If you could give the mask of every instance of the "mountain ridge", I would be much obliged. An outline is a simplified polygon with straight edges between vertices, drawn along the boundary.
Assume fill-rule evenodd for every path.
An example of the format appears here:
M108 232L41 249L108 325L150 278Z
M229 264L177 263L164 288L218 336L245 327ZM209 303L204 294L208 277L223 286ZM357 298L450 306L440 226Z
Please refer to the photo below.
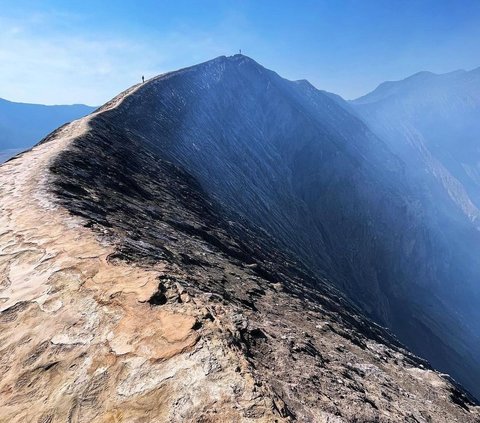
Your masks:
M410 83L414 84L420 81L429 82L433 80L452 79L456 77L468 75L474 75L480 71L480 66L469 71L463 69L459 69L444 73L436 73L429 71L420 71L405 78L399 80L385 81L378 85L374 90L355 99L349 100L350 103L355 104L362 104L377 101L379 96L385 96L388 91L403 85L408 87ZM394 91L387 95L395 95Z
M212 83L210 79L208 83L203 81L204 72L211 72L213 75L213 81L215 82L220 81L222 72L230 72L228 66L233 65L238 66L238 68L242 73L237 73L234 78L241 78L235 80L240 80L245 74L249 75L248 72L251 68L252 77L256 82L258 78L264 77L261 75L264 74L265 81L265 86L268 91L273 86L269 84L280 84L283 90L284 82L286 85L286 98L290 100L292 94L294 98L297 98L297 92L295 91L291 92L291 87L295 87L288 81L286 81L281 78L274 72L267 70L252 60L239 55L236 55L230 58L220 57L193 68L192 67L176 72L170 73L160 77L159 81L171 80L180 75L192 75L193 81L196 81L196 77L200 78L199 83L202 92L212 92ZM198 150L194 144L190 145L190 141L185 140L179 143L177 139L176 144L172 144L173 148L172 153L169 153L168 144L163 144L162 149L162 154L166 156L167 159L177 164L194 172L194 176L200 181L201 185L205 187L213 181L215 181L214 173L212 171L205 168L206 163L217 163L213 166L218 166L218 162L225 163L230 163L232 159L231 154L236 154L234 150L227 150L227 152L223 159L219 158L219 150L217 149L218 141L214 141L212 145L212 154ZM252 192L251 196L244 197L246 202L253 201L253 203L258 205L266 208L265 213L268 217L267 220L257 220L262 219L262 215L257 212L252 216L248 216L249 210L248 205L241 207L242 201L242 194L237 191L231 191L231 194L228 193L232 188L226 187L228 196L224 199L222 196L224 192L222 186L218 184L222 181L217 181L215 186L217 187L213 193L214 198L218 201L227 205L235 203L236 210L242 212L246 216L248 220L260 223L261 226L267 224L267 225L272 221L269 215L271 214L270 206L268 206L268 200L265 204L263 198L268 198L268 193L266 192L273 190L275 193L279 188L268 188L268 191L254 191ZM353 148L353 153L356 158L363 156L364 157L368 157L371 151L373 151L374 163L370 162L367 167L371 168L377 166L385 167L385 164L389 164L386 169L387 178L389 177L391 170L391 165L388 163L395 163L396 161L392 155L385 150L385 151L381 156L377 157L379 152L378 145L384 145L380 142L372 135L370 135L367 143L359 143L357 141L351 145L353 146L347 148ZM306 105L302 105L301 114L306 113L307 116L313 116L317 117L320 111L321 120L320 129L325 134L325 125L331 125L331 129L327 129L327 134L331 131L335 131L337 128L342 126L345 128L347 127L342 123L335 122L329 123L332 118L333 113L332 111L333 103L332 103L324 97L320 97L320 103L316 103L317 99L311 103L314 108L313 110L305 109ZM330 279L333 280L337 279L337 284L343 288L348 290L348 285L346 285L345 278L353 277L355 270L345 276L346 275L336 275L339 264L333 265L331 260L337 260L337 257L329 255L320 257L320 262L314 263L315 268L318 273L323 275L328 274ZM126 104L129 115L135 114L134 108L139 107L140 116L137 118L141 121L137 121L134 128L130 128L129 131L136 131L136 127L138 127L140 132L139 135L142 140L144 140L144 136L149 130L149 116L145 116L146 120L142 121L143 109L145 107L145 103L148 101L145 95L142 95L142 98L138 105L139 106L130 105L130 103L134 103L135 96L132 96L127 99L129 103ZM305 242L300 238L292 244L282 244L297 252L302 248L301 243ZM140 95L147 89L151 88L154 98L151 99L157 102L158 94L148 85L144 86L140 86L138 90L135 94ZM232 174L226 179L229 181L235 181L236 175L243 175L244 169L239 168L234 170ZM359 126L359 130L355 129L353 133L354 133L356 137L360 136L367 130L362 127L363 123L359 121L354 124ZM201 127L201 120L198 113L192 116L194 120L194 127L196 128ZM177 154L184 154L178 151L176 154L178 147L181 143L185 143L187 155L183 156ZM359 300L355 293L358 292L355 286L350 285L350 290L352 290L355 295L350 291L350 297L355 301ZM200 110L209 107L210 103L206 104L204 107L200 106L195 103L189 103L188 107L193 109L200 108ZM401 179L403 169L398 163L393 165L394 173L399 173ZM275 233L277 230L283 231L284 229L272 226L274 227L266 227L267 231ZM288 236L293 238L298 237L298 230L295 230L295 234L287 228ZM317 94L317 90L312 90L313 86L307 86L308 98L310 99L310 93ZM178 107L185 107L183 101L180 100L180 106L168 103L168 107L173 107L179 111ZM303 259L310 263L312 266L311 257L308 253L302 255ZM245 85L240 85L237 98L241 98L242 90L247 89ZM238 182L238 186L249 186L249 179L246 179L242 182ZM286 218L278 217L274 219L274 223L286 221ZM327 247L326 245L322 246L320 243L320 249L324 251L332 248L331 244ZM208 102L211 100L209 99L205 100L205 98L199 95L196 98L197 103L200 100ZM256 166L253 161L247 168L249 173ZM342 148L338 142L334 142L334 148L336 152L340 148ZM336 112L350 120L350 115L343 114L338 108ZM342 245L338 251L338 255L343 254L344 247ZM182 116L181 125L185 126L186 118ZM260 122L254 126L254 130L262 125L262 121L258 121ZM324 103L327 111L325 114L319 107L323 107ZM275 174L275 169L271 167L268 173ZM397 180L395 182L395 186L400 185L404 182ZM307 241L307 245L317 241L312 239ZM231 84L221 90L227 90L231 89ZM209 158L215 157L216 162L208 161ZM372 144L373 149L369 146L370 150L365 149L368 144ZM321 235L315 239L320 239L320 242L326 242L321 240L324 235ZM257 97L253 106L255 110L257 107ZM221 106L217 109L217 113L222 113ZM357 284L361 290L362 282L358 281ZM257 140L260 141L265 133L262 133ZM426 298L431 298L431 297L427 290L426 294ZM156 79L153 79L149 84L155 84ZM218 99L223 94L214 94ZM359 144L361 145L362 152L358 152ZM417 292L421 292L421 287L416 287ZM374 298L378 299L378 294L374 292ZM373 314L377 320L380 314ZM258 172L263 172L264 175L266 171L258 169ZM236 67L232 67L232 71L236 72ZM199 137L199 134L195 133L193 137ZM179 86L174 87L178 93ZM281 207L276 207L275 210L281 210ZM112 112L113 113L120 109L113 109ZM338 190L334 195L338 198ZM194 76L195 70L198 74L198 76ZM219 128L215 131L221 132L221 128ZM388 320L381 321L388 324ZM365 302L362 306L365 311ZM197 171L195 171L195 166L198 166ZM245 178L249 178L248 173ZM259 198L261 203L257 203ZM335 219L330 223L335 223ZM193 157L196 161L192 162ZM326 229L320 229L324 232ZM282 232L276 232L277 235ZM168 133L169 129L164 132ZM314 112L314 116L310 114ZM156 127L153 131L157 131ZM204 144L204 148L208 144ZM287 155L291 155L290 151ZM207 175L206 179L202 179ZM304 223L300 223L300 225L304 225ZM300 213L305 213L305 210ZM404 193L400 195L405 195L405 191ZM299 108L294 110L300 110ZM245 156L239 156L239 158ZM368 172L372 172L369 169ZM283 186L286 183L282 183ZM381 314L384 311L380 311ZM414 312L418 314L418 311ZM268 125L270 125L269 121ZM397 215L396 219L398 219ZM207 90L209 91L202 91Z
M4 229L0 235L0 264L8 276L0 315L3 328L2 380L0 388L2 414L14 422L38 417L52 421L70 418L77 422L134 421L146 417L160 421L301 421L324 422L469 421L478 421L478 409L473 399L422 360L407 351L390 333L363 316L328 279L306 268L266 231L258 228L240 196L235 197L244 217L224 210L229 188L205 183L215 174L188 173L194 169L179 149L184 143L194 154L209 153L208 148L226 143L198 144L209 130L216 134L214 122L237 123L221 141L236 139L256 124L248 122L251 85L232 86L223 97L214 90L222 77L213 66L225 64L225 59L198 68L199 79L188 80L183 73L171 73L155 79L160 88L149 82L132 87L87 118L62 126L30 151L0 167L0 220ZM290 91L290 85L271 79L286 93L254 97L256 101L278 100L285 112L278 115L268 108L259 135L250 131L245 147L265 136L284 146L289 139L278 140L275 123L322 107L339 112L333 116L325 111L326 124L311 124L305 119L314 134L336 135L332 129L337 120L350 122L349 115L335 109L333 100L321 97L290 107L290 99L304 94ZM356 121L322 153L332 153L343 147L349 154L369 154L369 150L349 143L348 133L361 133L365 127ZM176 129L195 134L195 141L177 138ZM206 116L199 115L207 101L218 100ZM246 198L262 198L259 184ZM29 209L18 207L18 198L28 200ZM213 99L195 95L197 90L211 93ZM232 164L237 150L225 150ZM224 115L220 112L230 105L232 114ZM185 101L184 93L193 93L192 101Z

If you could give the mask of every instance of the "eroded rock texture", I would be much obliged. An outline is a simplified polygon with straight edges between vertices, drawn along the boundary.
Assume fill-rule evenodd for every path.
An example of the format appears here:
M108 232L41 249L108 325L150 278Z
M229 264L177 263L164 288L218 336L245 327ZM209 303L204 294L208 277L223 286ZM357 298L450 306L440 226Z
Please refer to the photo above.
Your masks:
M473 398L448 377L432 369L427 362L407 351L391 333L372 322L338 290L344 277L340 268L329 277L334 264L326 246L336 248L331 240L295 231L305 218L303 204L291 204L284 192L270 191L261 172L241 191L235 176L247 163L252 173L265 168L254 166L258 151L247 154L248 140L258 150L262 132L242 139L241 149L226 144L249 130L241 111L248 106L240 88L230 95L240 100L235 104L213 95L222 89L226 70L253 64L238 55L162 76L125 92L91 116L62 127L30 151L0 167L0 373L0 421L9 422L339 422L479 422L479 410ZM268 115L266 106L259 106L260 119L280 125L296 109L285 105L281 116ZM209 131L230 127L234 128L215 144L202 144ZM201 97L181 94L199 89L216 105L206 116ZM213 175L209 157L230 157ZM270 156L273 179L281 157ZM189 143L179 137L181 127L189 136ZM328 148L330 162L337 154L333 146ZM329 143L331 129L320 128ZM317 123L306 137L317 137ZM318 257L306 254L308 247L318 252ZM230 107L229 118L218 112ZM336 146L341 149L357 150L357 146ZM196 133L189 125L198 118ZM304 129L310 118L297 124Z

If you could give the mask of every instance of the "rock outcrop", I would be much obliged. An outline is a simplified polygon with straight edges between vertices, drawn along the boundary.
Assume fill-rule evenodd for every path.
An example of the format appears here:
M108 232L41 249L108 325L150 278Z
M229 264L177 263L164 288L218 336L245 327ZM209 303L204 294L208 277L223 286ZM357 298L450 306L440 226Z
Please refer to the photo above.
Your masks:
M480 422L480 411L474 399L455 382L406 349L389 331L374 323L339 288L349 283L341 261L333 262L339 247L326 230L317 238L300 227L312 218L312 232L321 231L308 212L308 194L299 185L309 179L292 177L287 187L295 196L277 190L276 178L284 178L282 160L319 159L318 152L308 149L320 133L327 147L322 150L330 163L323 174L341 165L357 171L356 176L372 182L374 175L358 160L368 156L372 144L355 145L353 135L367 131L363 125L327 99L316 121L309 113L298 121L303 111L295 98L311 92L313 108L321 107L310 87L287 82L239 55L161 76L126 91L92 115L59 128L36 147L0 166L0 422L10 422L330 422ZM290 145L298 131L281 140L277 134L290 132L294 121L310 144ZM263 139L285 146L285 156L259 154L270 146ZM401 165L380 144L378 148L392 170ZM246 170L257 177L241 188ZM268 105L273 97L281 111L277 116ZM264 125L248 124L247 116L265 121ZM222 85L238 77L239 87ZM305 204L291 204L303 192ZM247 109L249 104L257 104L257 114ZM213 164L221 160L224 165L213 172ZM368 131L365 140L379 143ZM274 91L274 96L264 97L264 89ZM339 186L331 178L331 193ZM289 168L307 171L310 165ZM342 122L340 135L332 129ZM268 168L256 161L270 160Z

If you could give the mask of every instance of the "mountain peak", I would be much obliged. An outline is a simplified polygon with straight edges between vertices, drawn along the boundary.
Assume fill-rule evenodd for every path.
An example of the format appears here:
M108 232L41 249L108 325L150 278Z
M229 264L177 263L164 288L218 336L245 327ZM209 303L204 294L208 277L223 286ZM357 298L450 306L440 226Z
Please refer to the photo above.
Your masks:
M262 65L250 57L243 54L238 53L230 56L227 56L226 59L228 62L238 66L249 66L256 67L260 69L265 69Z

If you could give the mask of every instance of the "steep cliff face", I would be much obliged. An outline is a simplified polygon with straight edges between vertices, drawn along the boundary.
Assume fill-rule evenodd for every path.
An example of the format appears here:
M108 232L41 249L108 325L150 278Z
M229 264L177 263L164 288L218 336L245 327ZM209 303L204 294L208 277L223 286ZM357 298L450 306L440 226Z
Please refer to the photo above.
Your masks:
M93 115L58 129L30 151L2 165L0 172L1 367L0 421L159 422L291 421L312 422L478 422L480 413L475 401L448 377L431 369L428 363L407 351L391 333L372 322L340 290L344 290L364 308L383 299L382 309L370 313L386 320L397 314L390 304L388 276L366 283L368 274L381 275L373 259L376 255L388 271L375 237L390 226L408 191L396 178L403 166L360 121L307 84L287 82L244 56L222 58L157 78L124 92ZM371 258L368 267L359 268L360 260ZM379 198L394 206L388 211ZM398 298L408 299L398 286ZM409 231L422 226L416 220ZM375 250L367 254L360 246Z
M421 72L404 80L384 83L371 93L352 102L351 106L403 161L406 167L408 176L419 192L423 210L427 213L429 226L437 233L444 232L443 257L449 268L442 270L434 289L435 294L440 297L451 315L455 314L460 317L461 330L451 326L450 331L460 335L454 342L461 356L454 357L451 353L437 354L437 343L433 343L435 352L429 355L426 350L416 349L420 353L429 356L434 364L461 377L469 387L479 395L479 376L476 363L480 344L478 322L480 317L478 304L480 292L478 284L479 272L477 253L480 246L478 241L480 185L477 177L479 160L478 145L480 134L480 68L472 71L459 71L439 75L427 72ZM458 366L451 363L465 361L469 362L459 374ZM440 338L444 329L437 328L435 337Z
M402 165L361 122L307 83L286 81L242 55L227 59L221 58L197 67L153 81L141 89L141 96L129 98L124 106L101 116L116 126L126 139L141 141L162 157L188 170L200 183L205 190L228 210L233 210L252 222L264 228L319 272L332 278L343 288L355 291L356 298L366 306L374 293L376 307L371 309L372 314L388 318L381 283L387 288L394 285L385 277L377 278L371 254L375 247L366 244L391 236L385 229L393 226L396 219L404 219L417 212L414 205L406 205L407 190L400 180ZM388 254L379 246L374 258L381 263L385 260L377 254ZM390 202L391 208L382 207Z

